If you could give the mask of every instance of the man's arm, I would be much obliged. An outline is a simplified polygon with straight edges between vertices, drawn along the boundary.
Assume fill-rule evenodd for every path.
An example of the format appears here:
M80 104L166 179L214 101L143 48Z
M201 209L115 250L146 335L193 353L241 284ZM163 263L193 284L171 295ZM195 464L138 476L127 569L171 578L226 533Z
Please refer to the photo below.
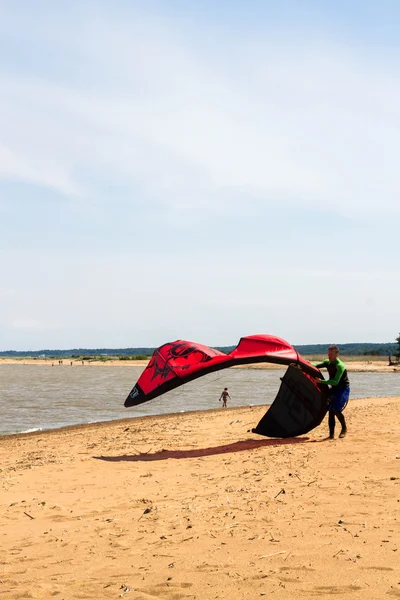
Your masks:
M312 363L314 367L318 368L322 368L327 366L329 363L329 359L325 359L322 363L317 363L319 364Z

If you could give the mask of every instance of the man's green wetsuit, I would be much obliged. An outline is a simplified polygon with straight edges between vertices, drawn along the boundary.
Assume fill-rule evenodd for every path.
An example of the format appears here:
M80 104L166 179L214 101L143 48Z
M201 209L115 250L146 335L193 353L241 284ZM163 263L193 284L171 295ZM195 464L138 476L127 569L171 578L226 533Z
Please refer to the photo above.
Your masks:
M329 380L321 380L321 383L335 387L335 390L343 390L350 386L346 366L340 359L336 358L337 359L333 361L329 361L329 359L326 359L320 363L315 365L318 368L327 368L329 375Z
M334 438L335 416L337 417L342 427L341 438L345 435L347 430L346 423L342 412L348 403L350 391L350 386L346 366L340 359L337 358L331 362L328 358L314 366L318 368L327 368L329 375L329 380L320 380L321 384L332 386L330 390L328 403L329 415L329 424L330 438Z

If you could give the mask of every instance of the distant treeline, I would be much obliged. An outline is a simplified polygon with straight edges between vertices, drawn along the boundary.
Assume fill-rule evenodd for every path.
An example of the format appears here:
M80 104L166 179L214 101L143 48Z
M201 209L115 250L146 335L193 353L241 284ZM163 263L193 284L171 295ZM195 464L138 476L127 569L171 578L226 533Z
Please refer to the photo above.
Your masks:
M84 348L63 350L55 349L50 349L22 351L0 351L0 356L13 358L20 357L27 357L68 358L84 359L87 358L102 357L103 359L112 358L119 358L120 360L135 359L144 359L152 355L155 349L154 347L138 347L132 348L110 349L111 348L82 349ZM354 356L387 356L396 354L397 350L397 345L394 341L393 343L356 343L338 344L341 355ZM326 353L327 349L330 344L314 344L312 345L299 345L295 346L296 350L303 355L313 355ZM236 347L234 346L227 346L216 348L222 351L228 353Z
M385 356L394 355L397 351L397 342L391 343L357 343L337 344L340 350L340 355L353 356L364 356L368 355L373 356ZM299 345L295 347L298 352L303 355L325 354L330 344L316 344L314 345Z
M43 357L50 358L60 358L87 359L97 357L101 357L105 359L110 358L121 358L122 360L131 358L138 359L145 359L153 354L155 348L125 348L121 349L99 348L76 348L63 350L59 349L49 349L22 351L16 351L12 350L6 351L0 351L0 357L4 357L15 358L19 357L23 358L34 357L39 358Z

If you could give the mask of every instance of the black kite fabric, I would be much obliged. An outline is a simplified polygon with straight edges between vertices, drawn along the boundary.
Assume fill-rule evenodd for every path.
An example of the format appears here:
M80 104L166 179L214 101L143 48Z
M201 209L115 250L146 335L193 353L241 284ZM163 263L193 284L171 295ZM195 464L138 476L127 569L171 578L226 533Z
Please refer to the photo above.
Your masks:
M313 377L303 372L299 367L289 366L285 374L281 380L282 382L276 398L253 432L264 436L280 438L294 437L309 432L321 423L327 411L327 399L328 391L325 386L319 386Z

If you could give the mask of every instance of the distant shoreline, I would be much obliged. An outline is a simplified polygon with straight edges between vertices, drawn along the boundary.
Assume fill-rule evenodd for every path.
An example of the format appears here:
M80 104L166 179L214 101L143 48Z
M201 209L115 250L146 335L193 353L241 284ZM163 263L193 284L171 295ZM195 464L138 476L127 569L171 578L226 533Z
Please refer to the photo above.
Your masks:
M24 357L18 358L12 358L0 357L0 367L3 365L30 365L53 366L54 368L69 367L95 366L116 367L138 367L145 368L148 364L149 360L120 360L117 358L110 358L106 360L75 360L70 358L58 359L28 358ZM364 360L360 357L352 356L347 357L343 355L342 360L344 361L349 372L400 372L400 365L389 365L387 358L374 358L370 360ZM272 363L257 363L248 365L239 365L232 368L257 369L282 369L284 366ZM319 356L305 356L305 358L311 362L316 362L322 358Z

